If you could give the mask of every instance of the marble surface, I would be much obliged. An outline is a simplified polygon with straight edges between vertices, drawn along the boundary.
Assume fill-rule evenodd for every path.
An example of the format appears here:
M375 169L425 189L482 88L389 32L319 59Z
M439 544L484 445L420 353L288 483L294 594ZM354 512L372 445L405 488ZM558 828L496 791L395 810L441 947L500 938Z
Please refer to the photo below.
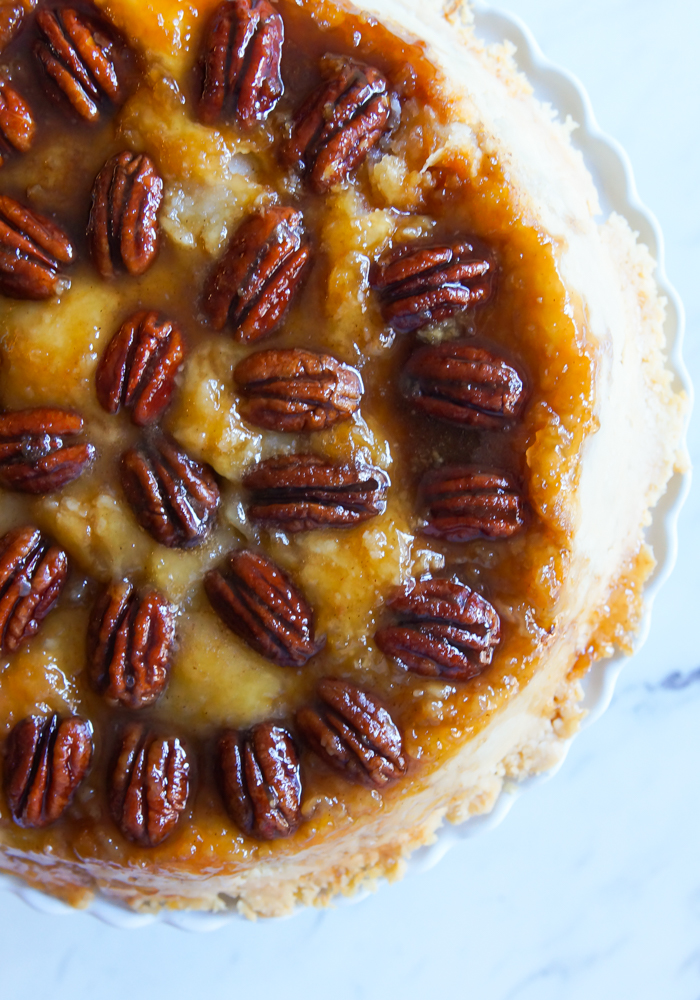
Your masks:
M233 925L207 935L187 935L166 926L119 932L81 914L59 919L40 915L10 895L0 898L0 994L17 1000L98 998L108 1000L237 996L365 1000L467 995L486 1000L582 1000L633 997L637 1000L696 1000L700 995L700 922L699 779L700 645L696 636L700 575L700 487L697 483L680 518L680 553L676 570L658 598L648 643L624 670L608 713L577 739L562 770L552 781L523 795L499 829L456 847L434 870L383 890L363 903L326 912L309 911L283 923ZM641 198L657 213L666 237L668 274L685 301L688 321L686 357L692 377L700 373L699 311L700 235L700 65L696 49L700 26L700 5L690 0L505 0L503 6L526 20L548 56L577 74L588 90L602 128L620 140L632 157ZM689 432L691 457L700 458L700 430L695 419Z

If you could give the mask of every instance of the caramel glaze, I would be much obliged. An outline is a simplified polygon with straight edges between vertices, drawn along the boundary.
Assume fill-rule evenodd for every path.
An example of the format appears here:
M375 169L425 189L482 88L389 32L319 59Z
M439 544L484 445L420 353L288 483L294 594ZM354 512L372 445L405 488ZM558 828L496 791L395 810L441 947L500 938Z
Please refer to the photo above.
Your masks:
M65 697L78 702L96 729L96 754L92 772L67 815L48 831L21 830L12 826L6 804L0 804L0 830L8 849L38 856L48 848L67 860L133 866L144 864L188 878L198 873L233 872L252 859L308 847L409 792L445 758L482 730L532 676L556 628L557 600L567 565L570 526L559 498L575 488L581 444L592 428L592 365L582 318L565 294L549 239L520 220L499 164L485 155L475 177L457 156L451 163L443 157L418 212L433 221L435 238L474 235L492 249L499 264L495 296L465 321L475 343L495 343L527 372L530 398L521 424L507 431L481 432L450 427L419 414L399 394L398 374L419 337L393 336L383 327L374 296L368 295L368 324L382 335L344 360L360 367L366 387L361 414L384 433L393 453L392 483L410 496L424 470L438 462L487 464L516 471L523 477L533 514L527 532L508 541L429 545L445 557L446 567L493 602L502 617L503 639L490 669L465 684L432 684L384 665L367 683L386 700L403 731L411 762L408 776L381 795L349 785L303 752L305 821L290 840L258 845L238 832L225 814L210 772L213 741L219 733L202 726L188 728L157 706L139 714L188 740L200 764L185 820L165 843L149 851L126 843L107 816L105 777L114 751L114 728L130 715L110 709L88 687L84 669L86 620L99 583L84 574L79 552L72 552L72 584L34 642L45 650L44 662L11 657L0 662L0 734L24 715L54 707L38 699L42 669L63 676ZM287 37L283 62L285 96L255 138L259 174L274 189L281 184L272 140L319 77L318 61L326 52L349 53L382 68L413 117L409 127L405 117L395 136L410 169L420 169L437 144L440 125L451 116L438 76L420 45L399 40L369 17L349 17L330 4L279 2ZM129 144L119 113L106 113L96 127L74 120L61 106L45 99L31 52L34 28L28 23L1 58L37 118L37 138L29 155L10 158L0 174L0 190L51 214L67 228L78 250L78 263L69 272L74 282L93 272L84 237L92 181L106 159ZM161 309L179 322L190 350L214 336L203 318L196 295L212 266L206 253L182 248L165 238L155 265L144 279L117 278L113 287L128 289L128 307L108 320L112 332L137 308ZM325 289L330 265L321 235L325 200L298 187L291 202L301 207L316 253L314 270L280 330L258 346L296 346L325 351ZM106 418L95 406L86 417L100 457L82 482L106 483L117 493L116 458L138 436L125 415ZM368 678L325 651L297 672L275 714L285 719L312 694L318 677L334 673L362 683ZM10 408L35 402L6 365L0 371L0 403ZM45 525L36 502L6 497L4 530L23 519ZM141 55L128 60L127 79L132 94L153 84L138 78L146 63ZM353 180L371 207L385 208L373 192L365 162ZM198 69L192 64L178 84L190 110L194 105ZM616 609L619 632L635 617L629 603ZM191 609L204 606L200 586L183 604ZM592 646L577 665L580 672L598 652ZM189 47L195 54L203 23L198 25ZM74 890L56 885L54 890L75 899ZM3 315L15 305L6 301L0 305ZM385 620L378 606L375 626ZM416 697L424 688L436 697ZM53 402L62 403L60 384ZM354 529L342 536L350 545Z

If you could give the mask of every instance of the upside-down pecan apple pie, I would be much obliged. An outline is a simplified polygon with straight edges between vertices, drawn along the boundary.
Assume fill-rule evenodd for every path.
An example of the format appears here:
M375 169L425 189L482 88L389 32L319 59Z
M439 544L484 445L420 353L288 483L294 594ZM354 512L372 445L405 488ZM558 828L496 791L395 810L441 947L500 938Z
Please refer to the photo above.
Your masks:
M593 659L630 644L652 560L641 531L677 460L683 406L664 363L663 315L649 255L618 216L600 221L595 189L563 126L538 104L504 48L485 48L472 33L469 9L407 0L368 0L360 9L340 0L29 0L3 8L0 92L0 724L3 788L0 804L0 868L79 905L97 891L135 907L237 908L270 916L401 871L403 860L441 826L491 809L503 782L552 766L579 721L580 680Z

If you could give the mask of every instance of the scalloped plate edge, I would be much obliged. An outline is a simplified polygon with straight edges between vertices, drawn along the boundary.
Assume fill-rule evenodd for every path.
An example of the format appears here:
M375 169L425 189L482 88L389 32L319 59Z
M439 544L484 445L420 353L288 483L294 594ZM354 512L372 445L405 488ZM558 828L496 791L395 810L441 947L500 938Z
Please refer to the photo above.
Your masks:
M689 401L684 428L684 448L694 391L681 353L686 323L683 304L666 274L663 235L656 217L639 199L630 159L618 141L601 131L585 88L573 74L551 62L542 51L531 32L519 17L477 0L473 4L476 33L488 43L510 42L516 47L515 62L528 78L538 99L553 106L562 121L569 116L579 124L571 140L582 153L600 194L604 216L615 210L628 220L657 261L656 281L668 303L665 329L669 365L678 386L684 388ZM242 916L234 909L213 913L197 911L162 911L140 914L98 895L85 910L76 909L25 884L11 876L0 874L0 886L20 897L31 907L45 914L65 916L86 912L107 924L122 929L133 929L157 922L195 933L215 930ZM646 535L658 562L645 589L645 611L635 643L635 652L643 645L649 633L652 607L656 596L675 565L678 549L677 520L690 489L690 471L674 474L656 508ZM519 782L506 782L491 813L474 817L459 826L443 825L434 844L419 849L407 860L406 875L428 871L454 846L494 828L503 821L519 796L554 776L563 764L571 741L554 768ZM619 654L595 664L584 682L585 697L582 703L587 712L582 728L589 726L605 712L612 699L617 679L629 657ZM352 905L364 900L370 893L367 889L349 897L335 897L335 906Z

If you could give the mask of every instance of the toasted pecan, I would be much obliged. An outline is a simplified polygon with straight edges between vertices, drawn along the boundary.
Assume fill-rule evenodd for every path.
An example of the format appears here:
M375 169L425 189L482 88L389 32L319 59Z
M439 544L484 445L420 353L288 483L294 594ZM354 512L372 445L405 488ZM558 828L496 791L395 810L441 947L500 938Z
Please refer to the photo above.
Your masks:
M351 683L337 678L325 678L318 685L317 693L321 703L318 709L305 706L297 712L296 721L306 740L319 757L349 780L375 788L383 788L404 775L406 766L401 732L389 712L374 694Z
M208 124L214 124L221 118L228 118L246 130L265 120L276 105L284 90L281 74L281 60L284 37L284 26L281 16L267 0L225 0L215 10L206 35L203 52L203 85L198 107L199 118Z
M492 661L494 651L500 640L500 619L492 605L482 596L458 580L427 579L418 581L408 593L402 593L389 602L388 607L398 619L397 624L385 626L376 633L375 639L380 649L403 669L417 674L463 681L479 675Z
M234 378L244 397L242 413L248 422L265 429L291 433L322 430L348 419L359 409L364 384L358 371L328 355L296 348L256 351L239 363L234 371Z
M222 329L228 323L241 342L249 343L269 334L278 326L300 287L310 256L310 249L305 237L301 212L287 207L273 206L248 217L234 234L223 256L214 269L204 289L203 306L215 329Z
M357 168L390 127L391 99L387 79L378 69L355 60L343 59L327 62L328 79L309 95L294 117L290 139L282 147L282 161L299 170L317 193L323 193L342 181Z
M214 610L228 627L260 654L282 666L301 667L322 648L325 640L318 640L315 635L311 608L303 596L285 573L269 557L247 550L235 550L229 554L224 564L219 568L209 571L205 577L205 590Z
M222 734L217 745L218 769L221 792L229 814L243 832L257 839L270 840L289 836L295 832L301 822L301 777L297 751L291 734L281 726L271 722L257 724L247 733L229 730Z
M5 760L5 785L12 818L18 826L40 828L56 822L66 810L89 768L93 754L92 727L88 721L75 716L62 719L57 713L48 717L30 716L20 721L11 732L8 741Z
M527 506L517 479L512 474L496 470L482 469L469 466L458 466L433 470L424 476L421 486L421 493L427 509L427 523L423 533L454 542L464 542L480 537L496 539L510 537L524 528L527 520Z
M264 461L253 467L243 478L243 483L251 492L249 515L252 520L292 532L306 531L322 528L340 528L351 527L381 514L386 510L386 494L390 484L388 475L381 469L361 463L334 463L314 455L287 455Z

